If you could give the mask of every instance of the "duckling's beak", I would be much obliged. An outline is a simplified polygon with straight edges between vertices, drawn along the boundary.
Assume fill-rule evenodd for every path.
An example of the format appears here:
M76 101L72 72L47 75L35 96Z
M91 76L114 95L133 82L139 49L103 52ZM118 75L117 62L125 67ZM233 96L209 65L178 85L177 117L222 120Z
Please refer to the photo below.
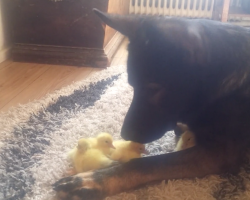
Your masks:
M116 149L114 145L113 144L112 142L110 145L110 148Z

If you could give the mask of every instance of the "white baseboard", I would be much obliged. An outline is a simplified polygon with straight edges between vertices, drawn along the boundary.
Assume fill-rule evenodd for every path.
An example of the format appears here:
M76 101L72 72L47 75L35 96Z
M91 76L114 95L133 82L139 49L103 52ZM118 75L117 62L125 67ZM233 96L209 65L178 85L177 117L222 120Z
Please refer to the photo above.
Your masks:
M11 47L8 47L4 48L4 49L0 51L0 63L6 60L10 57Z
M114 36L113 36L109 42L104 48L104 50L110 61L111 59L112 61L112 58L116 52L116 51L125 37L125 36L121 34L121 33L117 31Z

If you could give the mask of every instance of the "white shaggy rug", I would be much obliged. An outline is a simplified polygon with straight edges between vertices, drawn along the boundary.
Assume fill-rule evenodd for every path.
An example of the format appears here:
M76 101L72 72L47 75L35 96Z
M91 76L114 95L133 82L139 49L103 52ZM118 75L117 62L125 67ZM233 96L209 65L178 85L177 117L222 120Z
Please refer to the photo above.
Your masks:
M76 143L79 137L83 137L94 136L100 132L108 132L112 134L115 139L120 139L119 133L123 120L131 101L132 95L132 89L127 83L127 76L125 66L114 66L100 72L97 72L87 79L76 83L48 95L43 99L13 108L8 112L0 114L0 200L15 200L19 199L32 200L51 200L55 198L55 193L52 189L51 184L64 176L69 164L66 158L66 154ZM106 198L110 200L122 199L127 200L158 200L162 199L167 200L221 200L234 199L245 200L250 199L250 163L247 157L246 161L239 175L208 176L202 179L177 180L165 181L155 185L150 185L132 192L124 193ZM171 152L175 146L174 141L174 132L169 132L159 140L147 145L147 149L154 155L164 153Z

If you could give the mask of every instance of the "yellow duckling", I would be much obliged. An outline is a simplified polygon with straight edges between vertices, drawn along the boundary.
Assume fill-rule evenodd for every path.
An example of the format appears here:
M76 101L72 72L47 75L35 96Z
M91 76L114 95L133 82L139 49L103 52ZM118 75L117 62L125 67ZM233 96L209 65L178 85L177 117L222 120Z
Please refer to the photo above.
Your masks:
M113 144L113 140L112 136L108 133L101 133L95 138L89 138L87 139L91 146L91 148L96 149L98 149L106 155L106 156L110 154L112 148L115 149L114 145Z
M103 154L100 150L96 149L92 149L90 144L88 140L83 138L78 141L78 144L73 153L73 162L74 168L76 173L86 172L87 171L94 170L102 168L107 167L115 163L115 162L111 160Z
M138 143L130 141L124 141L120 140L114 142L114 145L116 149L111 151L111 156L109 157L113 160L121 162L127 162L135 158L140 158L141 156L141 154L148 154L147 150L145 149L145 145L143 144Z
M177 125L183 132L180 137L178 141L176 146L175 151L186 150L184 149L190 148L196 145L196 139L194 133L191 131L189 129L187 125L181 123L177 123Z

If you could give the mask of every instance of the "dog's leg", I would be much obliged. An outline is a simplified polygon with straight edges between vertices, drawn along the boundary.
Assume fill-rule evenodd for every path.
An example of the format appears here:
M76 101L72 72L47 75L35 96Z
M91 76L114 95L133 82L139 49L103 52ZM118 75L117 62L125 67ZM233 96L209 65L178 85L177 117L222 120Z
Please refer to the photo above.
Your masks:
M64 178L60 180L53 185L55 190L58 191L59 197L62 199L69 199L94 200L99 199L125 191L129 190L150 182L159 180L170 179L190 178L197 177L203 177L209 174L218 174L224 172L233 170L238 158L237 150L219 147L208 149L198 146L182 151L163 155L135 159L127 163L121 165L86 173L81 173L74 176Z

